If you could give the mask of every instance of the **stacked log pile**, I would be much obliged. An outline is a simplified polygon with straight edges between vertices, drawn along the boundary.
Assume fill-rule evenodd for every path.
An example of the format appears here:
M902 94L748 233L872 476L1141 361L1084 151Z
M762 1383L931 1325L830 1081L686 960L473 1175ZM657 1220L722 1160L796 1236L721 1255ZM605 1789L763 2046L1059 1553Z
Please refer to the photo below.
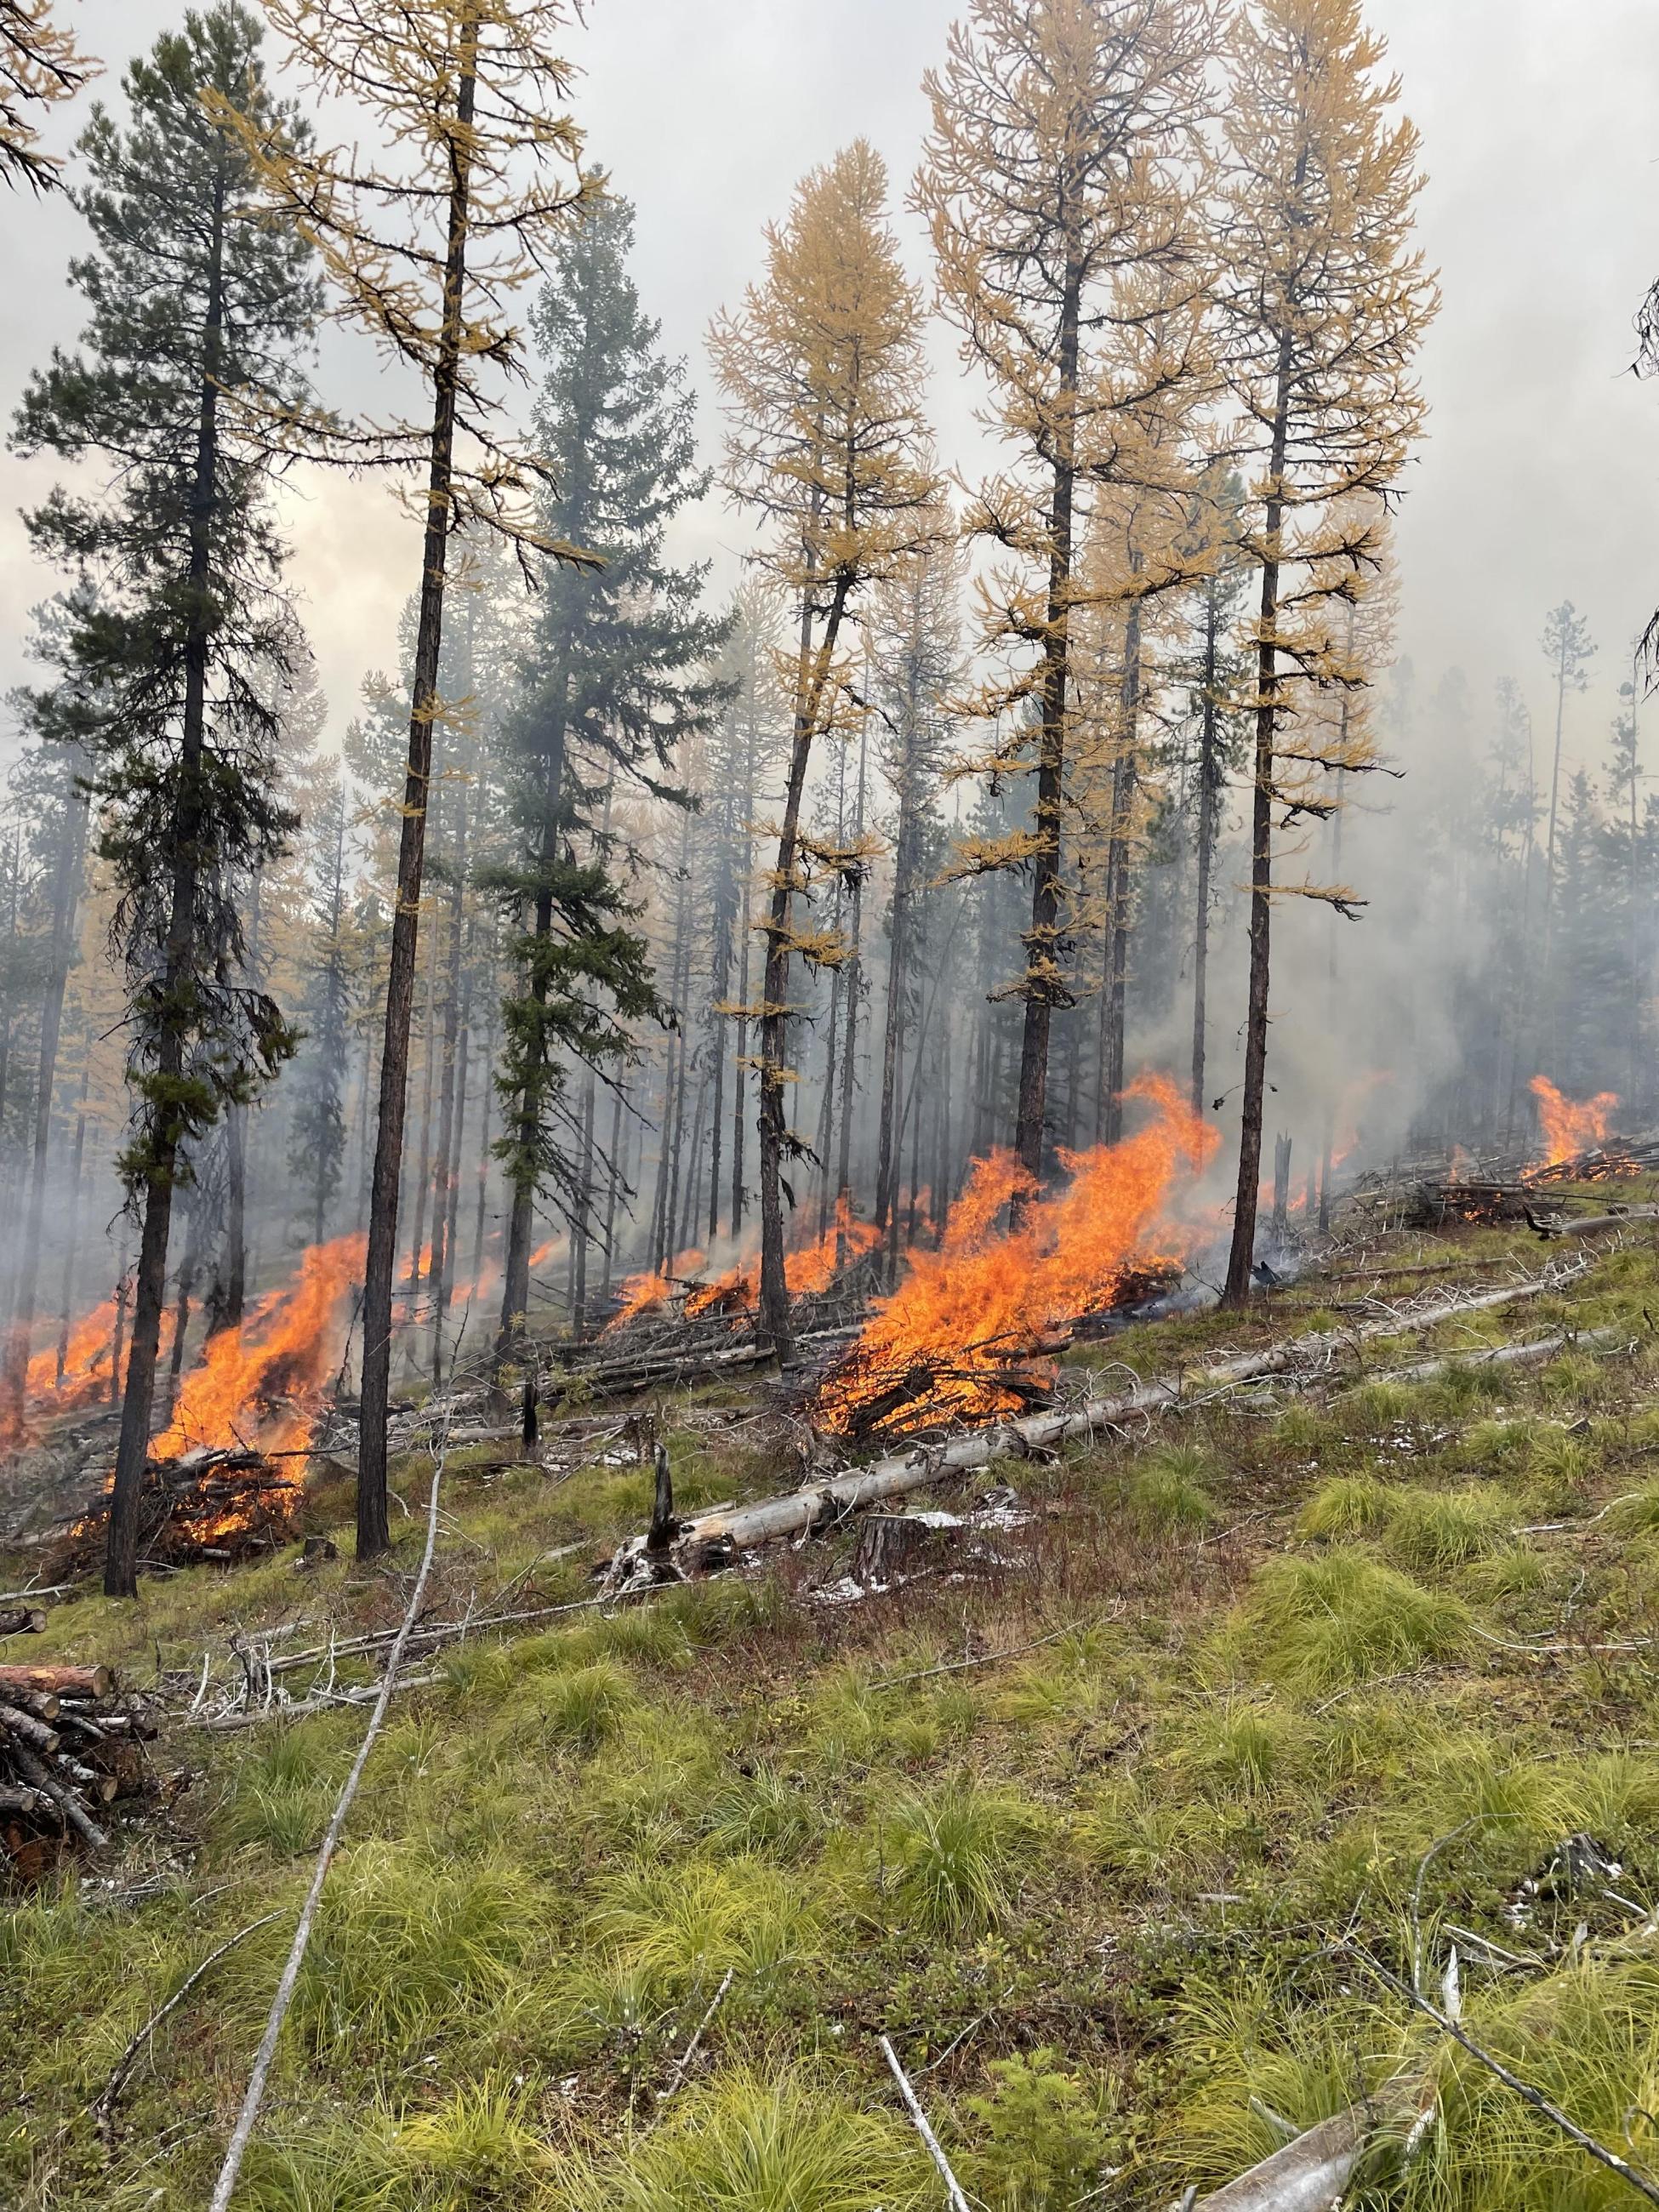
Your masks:
M147 1466L139 1504L139 1560L142 1567L166 1569L206 1562L232 1564L270 1552L291 1538L303 1496L304 1452L273 1459L251 1450L204 1449ZM60 1540L47 1564L53 1579L91 1571L103 1557L109 1504L106 1495L97 1499Z
M1617 1140L1545 1165L1517 1156L1486 1155L1477 1160L1437 1157L1407 1160L1361 1175L1344 1203L1370 1230L1433 1230L1460 1224L1489 1225L1522 1222L1547 1235L1568 1217L1552 1218L1555 1193L1567 1186L1626 1181L1659 1172L1659 1139Z
M15 1874L37 1875L65 1844L101 1849L110 1841L103 1821L112 1802L145 1796L153 1789L143 1746L157 1733L135 1698L117 1695L108 1668L62 1664L0 1665L0 1842Z

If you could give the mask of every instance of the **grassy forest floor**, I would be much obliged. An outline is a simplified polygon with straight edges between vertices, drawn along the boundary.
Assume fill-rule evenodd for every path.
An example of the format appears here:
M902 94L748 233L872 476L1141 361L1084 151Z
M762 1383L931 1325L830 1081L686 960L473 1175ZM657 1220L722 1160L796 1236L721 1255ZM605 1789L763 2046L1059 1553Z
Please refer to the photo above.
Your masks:
M1639 2199L1409 2002L1414 1946L1429 1999L1610 2149L1659 2167L1659 1239L1644 1224L1562 1291L1364 1346L1364 1361L1304 1392L1246 1390L1050 1461L1004 1462L927 1508L1010 1485L1024 1509L983 1545L856 1603L843 1599L853 1533L756 1557L739 1572L448 1648L394 1704L335 1864L239 2203L267 2212L505 2206L639 2212L894 2212L943 2200L877 2044L891 2037L972 2200L997 2212L1165 2205L1237 2174L1284 2137L1384 2087L1395 2124L1356 2202L1498 2212L1581 2212ZM23 2208L196 2208L205 2203L322 1832L365 1724L361 1707L210 1734L184 1717L185 1695L151 1749L170 1796L119 1828L111 1852L10 1903L0 1949L0 2201ZM391 1572L361 1574L349 1559L347 1484L325 1478L307 1511L343 1557L149 1581L136 1608L79 1597L10 1655L106 1660L133 1684L193 1679L205 1651L302 1618L324 1636L396 1622L419 1555L429 1457L414 1454L393 1474L409 1508ZM432 1613L448 1620L510 1588L525 1610L590 1596L592 1559L647 1517L651 1470L610 1455L556 1479L480 1444L449 1458ZM1367 1296L1492 1284L1544 1258L1531 1237L1480 1231L1394 1239L1389 1262L1444 1273L1313 1275L1240 1321L1213 1313L1137 1328L1091 1352L1154 1376L1229 1350L1351 1321ZM789 1430L735 1387L665 1404L680 1510L790 1486ZM1565 1328L1616 1331L1613 1345L1402 1387L1388 1369ZM133 2033L227 1937L268 1912L162 2021L106 2126L88 2113ZM723 1989L683 2080L679 2059Z

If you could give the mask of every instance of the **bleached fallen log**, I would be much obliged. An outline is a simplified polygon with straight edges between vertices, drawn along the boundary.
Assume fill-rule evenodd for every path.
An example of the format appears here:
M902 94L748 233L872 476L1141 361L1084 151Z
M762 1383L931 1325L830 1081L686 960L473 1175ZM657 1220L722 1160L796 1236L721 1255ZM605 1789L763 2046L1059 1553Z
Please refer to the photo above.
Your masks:
M1551 1221L1528 1216L1536 1235L1548 1242L1583 1237L1643 1221L1659 1218L1659 1206L1649 1206L1619 1209L1598 1215Z
M1504 1346L1478 1352L1454 1354L1382 1374L1373 1379L1383 1383L1413 1385L1440 1380L1454 1372L1465 1373L1487 1369L1539 1364L1567 1348L1598 1349L1627 1339L1627 1333L1612 1328L1584 1332L1560 1332L1522 1344Z
M683 1571L704 1571L726 1563L740 1549L830 1525L861 1509L988 1465L997 1458L1046 1452L1065 1443L1088 1441L1102 1431L1193 1405L1218 1391L1303 1368L1322 1373L1359 1342L1430 1328L1442 1321L1557 1291L1585 1272L1587 1261L1564 1273L1551 1269L1538 1277L1416 1310L1390 1309L1352 1328L1304 1336L1218 1362L1194 1373L1145 1384L1111 1398L1091 1399L1077 1407L1052 1409L969 1431L757 1504L706 1513L683 1524L673 1553ZM623 1586L644 1554L645 1536L629 1538L611 1560L606 1580L611 1588Z
M1195 2199L1191 2212L1328 2212L1340 2199L1377 2126L1377 2115L1370 2106L1360 2105L1350 2108L1302 2133L1218 2191Z

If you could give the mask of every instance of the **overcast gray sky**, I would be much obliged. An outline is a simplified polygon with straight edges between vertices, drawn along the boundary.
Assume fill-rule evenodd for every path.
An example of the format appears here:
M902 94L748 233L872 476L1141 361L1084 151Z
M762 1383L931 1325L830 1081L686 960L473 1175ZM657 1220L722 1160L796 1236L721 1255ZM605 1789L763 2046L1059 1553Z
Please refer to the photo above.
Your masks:
M1456 662L1483 702L1498 675L1515 673L1541 716L1548 687L1535 641L1548 606L1572 597L1601 643L1595 690L1574 706L1576 748L1598 755L1631 639L1659 599L1659 389L1628 376L1632 314L1659 263L1659 13L1649 0L1370 0L1425 143L1421 239L1442 275L1445 304L1423 358L1431 434L1411 471L1400 535L1403 647L1426 683ZM576 100L591 149L638 208L637 278L644 302L707 390L702 340L709 316L756 274L763 222L782 213L799 174L859 132L884 151L902 197L926 121L919 82L963 0L842 0L831 9L794 0L592 0L568 46L585 72ZM381 487L302 486L293 504L294 573L339 727L350 714L363 672L392 660L396 614L415 577L411 531ZM61 201L40 206L9 201L0 392L8 418L29 368L78 330L78 304L65 280L80 226ZM15 510L46 488L53 466L5 459L0 514L0 683L20 678L27 608L52 586L30 558ZM69 0L87 45L118 69L182 13L170 0ZM971 454L974 394L939 335L934 409L947 458ZM324 362L335 400L369 399L377 371L365 344L338 340ZM687 533L729 574L741 530L714 498ZM914 271L927 276L921 232L903 219ZM712 459L719 426L707 408L702 430Z

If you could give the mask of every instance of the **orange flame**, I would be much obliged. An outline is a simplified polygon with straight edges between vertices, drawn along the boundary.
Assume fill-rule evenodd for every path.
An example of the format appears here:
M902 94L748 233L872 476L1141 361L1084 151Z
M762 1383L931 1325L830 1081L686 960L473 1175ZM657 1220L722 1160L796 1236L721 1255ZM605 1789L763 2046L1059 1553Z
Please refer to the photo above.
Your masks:
M1030 1361L1048 1333L1077 1317L1108 1306L1136 1269L1179 1256L1202 1231L1176 1227L1164 1216L1176 1179L1201 1173L1218 1149L1218 1133L1195 1115L1168 1078L1145 1075L1124 1093L1152 1104L1157 1117L1118 1144L1060 1157L1071 1179L1064 1189L1041 1197L1012 1154L1000 1151L975 1163L963 1193L951 1208L939 1249L912 1251L899 1289L877 1308L844 1371L830 1378L818 1396L819 1416L828 1426L845 1431L895 1391L928 1419L991 1417L1020 1401L1006 1379L1010 1365ZM998 1235L994 1224L1011 1199L1027 1200L1018 1226Z
M194 1449L246 1447L267 1451L302 1449L311 1437L318 1396L342 1357L344 1332L337 1326L345 1294L361 1277L367 1240L355 1233L305 1250L295 1281L258 1299L240 1330L227 1330L210 1340L202 1364L184 1380L168 1428L150 1447L155 1460L175 1458Z
M1542 1074L1531 1078L1530 1089L1536 1097L1545 1152L1541 1165L1554 1166L1603 1141L1609 1133L1612 1116L1620 1103L1619 1095L1607 1091L1579 1103L1567 1098Z
M616 1330L648 1310L666 1301L675 1291L678 1279L695 1273L703 1266L704 1256L701 1250L690 1249L678 1255L665 1271L643 1271L624 1278L620 1289L622 1303L617 1312L606 1325L606 1331Z

